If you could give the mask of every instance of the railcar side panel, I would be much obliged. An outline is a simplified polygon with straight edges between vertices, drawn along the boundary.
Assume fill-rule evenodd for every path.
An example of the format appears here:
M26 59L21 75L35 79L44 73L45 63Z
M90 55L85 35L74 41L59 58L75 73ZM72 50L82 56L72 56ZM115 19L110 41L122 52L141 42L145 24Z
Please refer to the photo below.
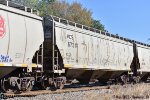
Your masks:
M130 70L130 65L132 61L133 57L133 47L132 43L122 40L108 36L100 34L86 30L75 27L68 25L63 24L58 22L55 22L55 26L56 44L58 47L62 57L63 57L64 66L67 68L76 68L93 69L97 69L116 70Z
M24 61L24 57L26 45L26 31L25 20L23 16L19 15L17 15L13 13L8 12L7 14L8 14L9 23L10 35L9 50L8 55L13 59L13 63L20 63Z
M0 10L0 23L1 24L4 24L3 25L3 27L1 27L1 25L0 26L0 30L3 30L3 32L0 32L0 63L4 62L4 60L6 63L7 61L6 62L5 60L4 57L6 57L8 55L8 51L9 39L9 28L8 21L8 17L6 12L2 10Z
M36 51L39 50L39 46L43 43L44 39L43 26L41 21L39 20L34 20L30 18L25 17L27 18L25 18L26 25L26 29L27 35L26 40L27 38L26 45L26 49L25 54L24 63L32 63L32 59Z
M145 72L149 72L150 70L150 47L139 45L137 46L138 50L138 54L140 65L140 71Z
M6 63L13 64L8 66L16 66L16 64L31 64L32 63L32 59L36 51L39 50L40 45L43 43L44 39L44 35L42 22L42 18L33 14L13 8L6 6L0 4L0 9L1 7L0 14L0 36L0 64L1 62L3 66L4 64L2 63ZM22 67L20 65L18 66Z

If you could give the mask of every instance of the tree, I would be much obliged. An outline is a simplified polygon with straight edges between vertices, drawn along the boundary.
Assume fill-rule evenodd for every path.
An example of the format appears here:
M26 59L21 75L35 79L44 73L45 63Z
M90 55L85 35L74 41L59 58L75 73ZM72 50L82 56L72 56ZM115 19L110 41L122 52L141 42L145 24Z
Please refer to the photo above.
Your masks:
M91 27L104 31L106 31L104 25L101 24L100 20L97 20L93 19L92 22Z
M51 14L52 14L53 10L53 8L52 10L50 6L52 6L52 2L53 3L57 0L39 0L39 2L37 8L40 12L40 15L43 16L47 16Z
M89 26L91 26L92 22L92 12L89 10L83 7L82 6L80 3L75 2L71 4L68 3L68 2L61 0L63 1L54 1L47 3L45 1L41 2L39 7L40 13L41 16L45 16L52 15L67 19L71 21L72 21L82 24Z
M83 24L89 26L92 24L92 12L89 10L83 7L82 6L80 3L75 2L71 4L68 8L66 15L66 19L68 19L75 22Z
M74 22L82 24L93 27L94 28L99 29L105 31L105 28L103 24L98 20L93 19L92 16L92 12L86 8L81 5L81 4L77 2L72 2L74 3L70 4L64 0L59 1L61 0L10 0L24 5L26 6L30 6L29 7L38 9L40 13L40 16L47 16L52 15L67 19Z
M68 11L69 4L65 1L56 1L48 5L48 9L52 9L49 11L49 15L52 15L57 16L62 18L66 18L66 15Z
M19 3L19 4L33 8L36 8L38 4L39 0L9 0L15 2L15 3Z

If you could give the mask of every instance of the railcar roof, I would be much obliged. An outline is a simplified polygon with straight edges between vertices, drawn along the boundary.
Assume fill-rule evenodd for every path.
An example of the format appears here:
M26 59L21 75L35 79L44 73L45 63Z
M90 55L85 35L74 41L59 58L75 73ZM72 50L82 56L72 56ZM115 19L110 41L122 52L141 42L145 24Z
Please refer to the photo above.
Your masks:
M43 19L36 14L39 12L34 9L21 5L18 4L7 0L0 0L0 10L4 10L10 12L11 12L25 16L40 20L41 20Z
M38 14L38 11L34 9L18 4L7 0L0 0L0 9L15 13L29 17L34 18L40 20L42 20L42 18L35 14ZM53 19L56 21L64 24L68 24L72 26L87 30L100 34L101 34L115 38L119 38L118 39L133 43L139 44L141 45L150 47L150 45L140 42L126 38L113 34L112 34L108 32L103 31L87 26L77 23L70 21L66 19L61 18L54 16L52 16L48 18Z
M110 37L117 38L121 40L127 41L127 42L139 44L145 46L150 47L150 45L148 44L147 44L137 41L122 37L116 34L117 35L113 34L112 34L108 32L99 30L91 27L87 26L77 23L70 21L66 19L60 18L55 16L54 16L47 17L51 20L55 20L54 21L69 25L79 28L91 31L96 33L105 35Z

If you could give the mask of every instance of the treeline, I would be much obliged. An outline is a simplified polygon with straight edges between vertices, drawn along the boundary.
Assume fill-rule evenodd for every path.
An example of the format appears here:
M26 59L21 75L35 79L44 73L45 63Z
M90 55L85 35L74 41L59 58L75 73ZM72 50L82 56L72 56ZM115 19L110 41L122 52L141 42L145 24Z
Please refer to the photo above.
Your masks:
M28 6L32 8L38 9L40 13L40 16L45 16L52 15L67 19L71 21L72 21L82 24L98 29L105 31L105 28L103 24L101 24L100 20L95 20L92 16L92 12L88 9L84 7L79 3L78 2L74 2L70 4L64 0L10 0L15 2L18 3L19 3L23 5Z

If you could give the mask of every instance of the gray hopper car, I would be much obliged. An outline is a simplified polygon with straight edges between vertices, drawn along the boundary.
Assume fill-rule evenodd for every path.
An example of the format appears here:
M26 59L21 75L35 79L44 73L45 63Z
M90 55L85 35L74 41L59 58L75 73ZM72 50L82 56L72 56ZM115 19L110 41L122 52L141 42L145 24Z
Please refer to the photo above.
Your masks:
M1 0L0 3L0 51L0 68L1 68L0 72L1 86L4 91L8 91L10 90L8 87L10 84L8 84L10 81L11 85L13 88L17 83L19 90L24 90L31 85L33 85L30 83L34 83L35 80L34 77L30 77L30 75L23 75L24 72L33 72L33 70L37 69L42 70L42 65L37 63L37 61L33 62L33 55L34 57L36 51L39 50L40 45L42 44L44 40L44 36L42 22L42 18L34 14L29 13L15 8L19 7L21 8L23 7L13 3L5 0ZM27 86L21 87L22 83L25 79L26 80L24 85L28 84Z
M66 70L65 75L67 79L71 80L76 79L80 82L89 82L94 80L98 80L101 82L106 82L111 79L119 78L122 75L129 73L136 69L134 64L130 65L136 60L137 56L134 52L134 46L132 45L137 45L132 42L124 38L120 38L114 35L94 29L92 31L92 28L65 20L57 17L53 17L46 19L45 17L44 22L45 37L44 46L44 57L49 58L45 56L51 51L55 51L54 52L54 59L56 55L56 52L58 52L58 61L52 60L55 62L59 62L52 65L62 65ZM44 65L45 69L49 67L49 66ZM135 75L139 72L134 72ZM52 43L56 45L53 47ZM56 49L52 50L52 48ZM43 63L47 64L46 62ZM46 61L48 60L43 60ZM131 70L132 67L132 71Z
M0 3L0 54L0 63L1 71L0 69L1 88L6 92L27 91L31 90L33 86L37 86L45 89L48 87L63 88L67 82L72 82L75 78L79 83L97 82L97 81L105 83L109 81L126 83L129 82L138 82L141 80L146 81L149 76L150 68L150 47L149 45L132 40L121 37L89 27L73 22L60 18L53 16L42 18L34 14L34 10L5 0L1 0Z

